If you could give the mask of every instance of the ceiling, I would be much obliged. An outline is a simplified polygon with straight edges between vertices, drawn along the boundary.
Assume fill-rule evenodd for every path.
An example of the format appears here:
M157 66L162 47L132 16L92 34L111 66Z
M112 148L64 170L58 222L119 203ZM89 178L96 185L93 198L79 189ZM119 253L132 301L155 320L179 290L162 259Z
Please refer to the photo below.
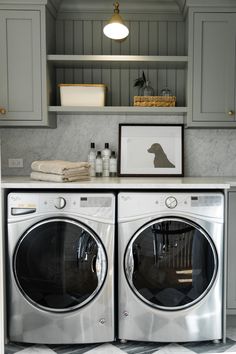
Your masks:
M157 12L168 13L178 13L182 12L184 6L185 0L119 0L120 8L123 13L153 13ZM116 0L100 0L102 1L94 0L52 0L57 8L60 12L68 11L91 12L109 12L113 10L113 4Z

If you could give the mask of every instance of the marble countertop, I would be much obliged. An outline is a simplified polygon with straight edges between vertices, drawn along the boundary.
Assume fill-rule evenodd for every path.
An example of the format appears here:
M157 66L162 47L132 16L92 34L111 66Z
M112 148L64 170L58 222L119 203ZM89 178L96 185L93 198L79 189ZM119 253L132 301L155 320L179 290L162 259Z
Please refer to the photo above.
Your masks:
M236 186L236 177L185 177L181 178L169 177L119 177L111 178L107 177L97 178L93 178L89 181L83 181L62 183L52 182L36 181L32 180L28 177L24 176L20 177L13 176L9 177L2 177L1 185L3 189L115 189L181 189L227 189Z

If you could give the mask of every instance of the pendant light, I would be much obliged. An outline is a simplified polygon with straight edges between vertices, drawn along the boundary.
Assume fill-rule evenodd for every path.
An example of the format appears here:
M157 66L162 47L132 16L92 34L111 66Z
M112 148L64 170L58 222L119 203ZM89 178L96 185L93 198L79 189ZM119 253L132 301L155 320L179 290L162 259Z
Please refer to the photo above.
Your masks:
M121 40L127 37L129 33L129 29L126 27L122 18L119 13L119 3L117 0L114 4L114 13L113 15L106 26L103 29L103 31L104 35L111 39L117 40Z

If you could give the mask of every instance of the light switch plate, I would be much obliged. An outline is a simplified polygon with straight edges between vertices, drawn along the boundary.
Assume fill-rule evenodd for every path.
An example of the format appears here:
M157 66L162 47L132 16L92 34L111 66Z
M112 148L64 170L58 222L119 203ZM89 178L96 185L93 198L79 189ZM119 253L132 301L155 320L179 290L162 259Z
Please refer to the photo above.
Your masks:
M10 158L8 160L8 167L11 168L23 168L23 159L21 158L16 159Z

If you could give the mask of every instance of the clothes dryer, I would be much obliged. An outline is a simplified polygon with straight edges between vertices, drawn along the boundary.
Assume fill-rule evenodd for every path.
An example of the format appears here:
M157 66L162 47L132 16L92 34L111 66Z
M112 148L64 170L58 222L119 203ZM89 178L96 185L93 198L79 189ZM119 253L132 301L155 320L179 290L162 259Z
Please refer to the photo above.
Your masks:
M115 198L113 194L107 193L46 193L37 192L13 193L8 194L8 233L7 237L8 309L8 336L11 341L21 342L54 344L59 343L81 343L106 342L114 340L114 240Z
M119 256L119 338L125 340L155 341L162 342L179 342L213 340L219 340L223 338L223 274L224 237L223 233L224 211L224 195L218 192L206 192L202 193L193 191L184 193L180 192L152 193L120 193L118 197L118 234Z

